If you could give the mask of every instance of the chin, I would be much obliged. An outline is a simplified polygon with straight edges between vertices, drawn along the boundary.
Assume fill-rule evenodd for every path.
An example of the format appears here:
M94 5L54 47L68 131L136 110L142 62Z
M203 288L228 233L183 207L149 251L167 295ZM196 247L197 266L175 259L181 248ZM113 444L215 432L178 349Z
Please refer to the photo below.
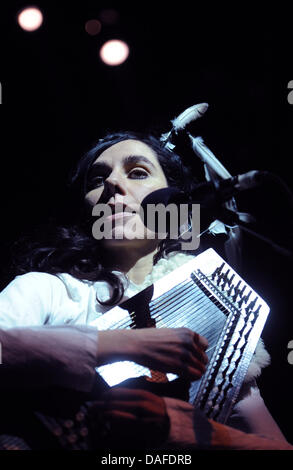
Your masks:
M117 248L125 248L130 249L143 248L143 249L148 246L151 248L157 245L157 240L153 239L147 239L144 235L143 233L139 239L136 234L136 238L129 236L129 238L128 239L127 234L124 234L123 239L122 237L118 238L116 238L106 239L101 240L102 246L106 248L112 249Z

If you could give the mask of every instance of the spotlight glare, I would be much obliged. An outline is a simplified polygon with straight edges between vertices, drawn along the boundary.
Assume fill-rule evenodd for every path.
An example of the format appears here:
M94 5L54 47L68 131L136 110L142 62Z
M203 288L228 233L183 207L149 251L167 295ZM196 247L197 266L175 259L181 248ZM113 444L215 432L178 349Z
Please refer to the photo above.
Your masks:
M19 26L24 30L30 32L39 29L43 22L43 15L41 11L37 8L35 7L29 7L24 9L19 13L17 18Z
M128 58L129 52L129 48L127 44L123 41L119 40L109 40L101 47L100 52L100 57L103 62L108 65L112 66L116 66L121 64Z

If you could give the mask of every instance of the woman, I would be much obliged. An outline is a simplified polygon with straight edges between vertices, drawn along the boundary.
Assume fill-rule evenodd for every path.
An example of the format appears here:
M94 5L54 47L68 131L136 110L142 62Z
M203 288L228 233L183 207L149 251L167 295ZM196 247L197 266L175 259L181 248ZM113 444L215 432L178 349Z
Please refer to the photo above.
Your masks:
M60 230L58 237L52 237L50 246L33 245L29 247L29 257L23 257L19 264L18 273L23 274L10 283L0 296L0 325L10 337L10 344L21 343L24 350L28 350L28 341L33 341L28 357L31 363L29 387L56 386L87 392L91 390L95 379L94 368L116 360L131 360L164 373L173 372L186 381L199 379L205 371L207 340L185 328L167 329L144 328L135 330L113 330L97 332L88 326L97 317L116 304L138 292L158 278L189 260L192 255L179 252L178 241L157 238L150 235L140 219L138 209L145 196L158 189L174 186L188 193L194 183L179 157L165 148L154 137L144 137L130 133L109 135L90 150L80 163L72 180L75 194L74 201L83 200L87 206L74 206L80 221L78 228ZM200 440L194 433L192 406L180 400L159 397L148 391L122 389L111 389L102 401L96 402L89 414L94 436L100 436L105 423L111 423L110 444L126 446L130 438L139 446L168 444L168 440L174 445L197 445ZM262 434L281 443L281 447L287 445L285 439L263 404L252 375L246 384L231 420L234 426ZM99 241L92 237L93 223L89 214L97 203L109 205L111 212L107 219L106 236ZM16 367L21 375L27 361L9 355L3 347L3 364L7 363L6 382L8 387ZM266 360L266 353L262 350L262 358L253 366L260 367ZM257 410L258 420L253 419ZM146 433L152 437L148 442ZM122 438L121 425L125 432ZM182 435L182 425L186 429ZM243 419L247 421L245 429Z

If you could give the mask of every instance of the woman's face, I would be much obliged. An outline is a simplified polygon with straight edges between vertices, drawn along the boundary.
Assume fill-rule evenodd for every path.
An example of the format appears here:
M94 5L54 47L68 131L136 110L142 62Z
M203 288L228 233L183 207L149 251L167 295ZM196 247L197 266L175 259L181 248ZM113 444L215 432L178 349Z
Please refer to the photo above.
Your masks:
M106 244L117 243L137 244L139 240L150 238L150 233L144 225L138 212L142 201L149 194L155 190L168 187L168 183L154 151L146 144L137 140L125 140L110 147L102 153L93 164L89 172L88 179L89 192L85 195L86 202L93 206L103 203L111 207L112 214L106 218L108 230Z

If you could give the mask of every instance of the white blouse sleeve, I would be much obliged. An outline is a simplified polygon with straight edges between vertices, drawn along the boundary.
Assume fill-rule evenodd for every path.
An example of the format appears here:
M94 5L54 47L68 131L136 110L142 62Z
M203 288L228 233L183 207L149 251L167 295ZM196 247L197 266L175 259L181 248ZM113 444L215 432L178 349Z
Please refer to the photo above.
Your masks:
M47 273L32 272L16 277L0 294L0 328L5 329L16 327L38 326L50 323L50 319L53 315L58 301L64 293L64 284L55 276Z
M67 294L65 285L58 277L45 273L32 272L15 278L0 294L0 344L2 355L2 363L0 367L0 388L21 387L31 387L61 386L83 391L90 391L95 378L95 369L97 358L97 347L98 335L96 329L85 325L66 325L66 314L70 315L76 303L71 301Z
M51 387L56 386L84 392L90 392L96 379L97 345L98 337L96 329L86 326L53 326L49 325L38 327L12 328L7 330L0 330L0 341L2 352L2 362L0 366L0 390L17 388L30 389Z

